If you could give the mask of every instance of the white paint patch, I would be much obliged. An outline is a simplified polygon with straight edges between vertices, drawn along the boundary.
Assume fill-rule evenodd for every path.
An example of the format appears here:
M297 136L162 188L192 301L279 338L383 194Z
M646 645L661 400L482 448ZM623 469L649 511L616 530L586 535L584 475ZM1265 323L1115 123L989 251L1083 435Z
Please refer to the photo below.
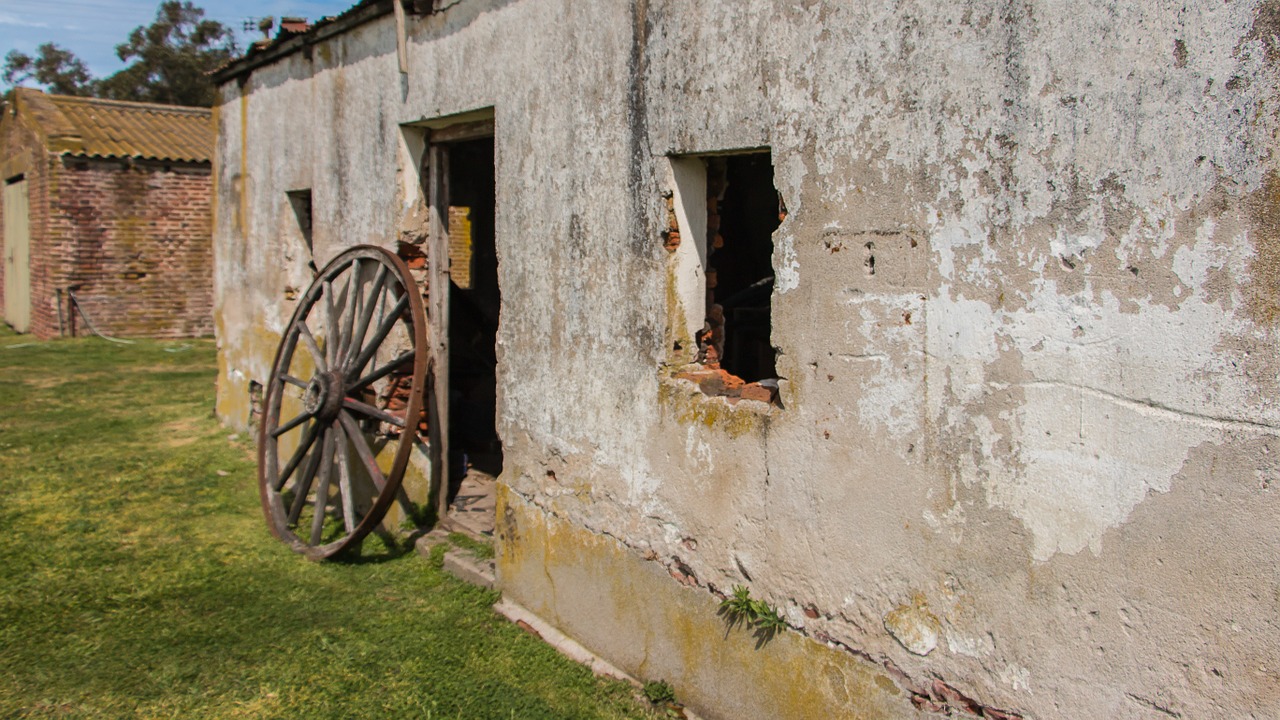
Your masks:
M853 360L875 363L875 371L862 384L857 396L857 410L860 421L870 432L885 431L897 439L919 432L923 417L923 323L908 324L900 318L923 316L924 301L917 295L887 295L883 296L859 296L845 302L861 321L855 330L846 322L847 346L885 349L888 353L854 356Z
M988 501L1011 511L1033 533L1032 557L1043 562L1058 552L1073 554L1087 547L1098 555L1105 530L1121 525L1149 492L1168 492L1190 449L1219 436L1216 430L1166 411L1153 410L1138 403L1073 385L1045 382L1022 386L1026 400L1016 414L1017 462L1008 464L993 461L985 479Z
M990 639L986 637L979 638L962 635L949 626L944 626L944 635L950 652L963 656L973 658L980 658L990 654L993 648Z
M788 234L776 233L779 256L779 263L776 268L776 289L779 294L784 294L798 287L800 278L799 271L799 264L794 246L794 238Z
M1058 235L1049 242L1050 253L1060 258L1066 258L1083 256L1086 251L1095 249L1102 244L1104 238L1100 235L1073 235L1060 230ZM1101 218L1096 220L1100 224Z
M1030 677L1030 673L1028 669L1016 665L1010 664L999 670L997 676L1001 681L1015 690L1031 692Z
M1216 224L1213 218L1206 218L1196 232L1196 241L1195 246L1179 248L1174 254L1172 267L1174 272L1184 284L1191 288L1194 295L1203 289L1210 270L1222 268L1227 261L1226 249L1215 244L1214 239Z
M715 471L714 457L710 446L699 437L697 426L691 425L687 428L686 443L686 455L702 472L704 476L713 476Z
M1005 508L1032 532L1032 557L1043 562L1059 552L1101 551L1105 532L1124 523L1134 508L1153 492L1167 492L1193 447L1222 440L1226 433L1280 434L1280 410L1272 403L1257 403L1247 377L1230 369L1220 349L1226 338L1260 332L1219 305L1205 301L1201 290L1212 268L1245 273L1247 239L1240 235L1225 247L1213 240L1214 227L1206 222L1194 247L1178 249L1174 270L1192 291L1176 310L1142 301L1125 307L1110 292L1061 294L1053 281L1039 281L1024 310L998 311L983 302L950 297L947 287L929 303L927 353L941 366L928 372L931 415L972 440L974 459L959 462L962 482L983 485L990 505ZM1018 352L1024 377L989 377L998 343ZM1012 413L988 417L976 403L993 392L1014 392L1020 403ZM961 403L949 407L948 396Z

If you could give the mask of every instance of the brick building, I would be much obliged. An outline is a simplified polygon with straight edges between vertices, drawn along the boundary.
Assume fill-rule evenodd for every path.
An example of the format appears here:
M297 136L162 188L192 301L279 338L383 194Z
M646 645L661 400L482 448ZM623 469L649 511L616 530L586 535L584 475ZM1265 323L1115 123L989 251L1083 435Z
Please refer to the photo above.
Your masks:
M53 95L18 87L7 96L0 121L0 177L3 181L2 218L4 259L1 275L3 319L13 328L42 338L85 333L85 316L103 333L127 336L180 337L208 335L212 332L211 165L213 130L210 110ZM81 313L74 310L71 297L79 304Z

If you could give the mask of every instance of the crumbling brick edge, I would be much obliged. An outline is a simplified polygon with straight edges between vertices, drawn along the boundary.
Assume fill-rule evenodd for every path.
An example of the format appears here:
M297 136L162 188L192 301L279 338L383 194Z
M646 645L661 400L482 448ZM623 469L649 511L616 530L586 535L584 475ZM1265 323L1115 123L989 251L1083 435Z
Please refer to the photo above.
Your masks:
M941 678L934 675L924 679L917 679L910 676L888 657L871 653L838 640L821 631L810 633L804 628L787 623L787 627L792 631L881 667L908 696L917 709L950 717L974 717L995 720L1024 720L1023 713L989 706L965 694ZM605 530L584 525L584 529L609 538L648 561L662 565L671 577L686 587L705 590L719 601L728 596L713 584L700 582L691 569L677 554L664 558L652 549L642 549ZM555 519L568 523L566 517L532 497L509 486L510 492ZM596 657L584 648L583 652ZM562 650L567 656L574 657Z

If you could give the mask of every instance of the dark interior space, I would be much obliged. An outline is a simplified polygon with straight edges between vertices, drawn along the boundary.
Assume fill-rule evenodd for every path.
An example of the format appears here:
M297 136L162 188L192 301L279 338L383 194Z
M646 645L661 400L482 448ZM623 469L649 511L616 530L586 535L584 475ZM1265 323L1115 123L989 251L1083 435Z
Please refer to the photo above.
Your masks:
M713 325L720 320L716 312L723 313L723 331L719 351L721 368L749 383L775 377L775 350L770 342L771 325L770 303L773 286L772 235L780 223L784 210L774 185L771 156L768 152L707 158L708 220L708 315Z
M450 144L448 173L450 285L449 342L450 353L449 442L450 456L448 460L451 499L457 496L465 478L477 471L496 478L502 467L502 447L496 428L496 337L501 303L495 241L495 186L493 137Z

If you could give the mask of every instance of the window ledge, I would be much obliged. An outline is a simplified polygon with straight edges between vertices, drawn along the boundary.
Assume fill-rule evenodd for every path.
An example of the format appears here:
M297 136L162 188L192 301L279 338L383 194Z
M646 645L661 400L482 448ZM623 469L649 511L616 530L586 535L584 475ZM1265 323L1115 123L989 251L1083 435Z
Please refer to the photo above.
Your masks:
M748 405L759 403L766 406L779 406L777 380L768 380L749 383L721 368L695 364L676 369L671 379L676 382L684 381L695 385L705 396L713 398L722 398L733 406L742 400L751 401Z

